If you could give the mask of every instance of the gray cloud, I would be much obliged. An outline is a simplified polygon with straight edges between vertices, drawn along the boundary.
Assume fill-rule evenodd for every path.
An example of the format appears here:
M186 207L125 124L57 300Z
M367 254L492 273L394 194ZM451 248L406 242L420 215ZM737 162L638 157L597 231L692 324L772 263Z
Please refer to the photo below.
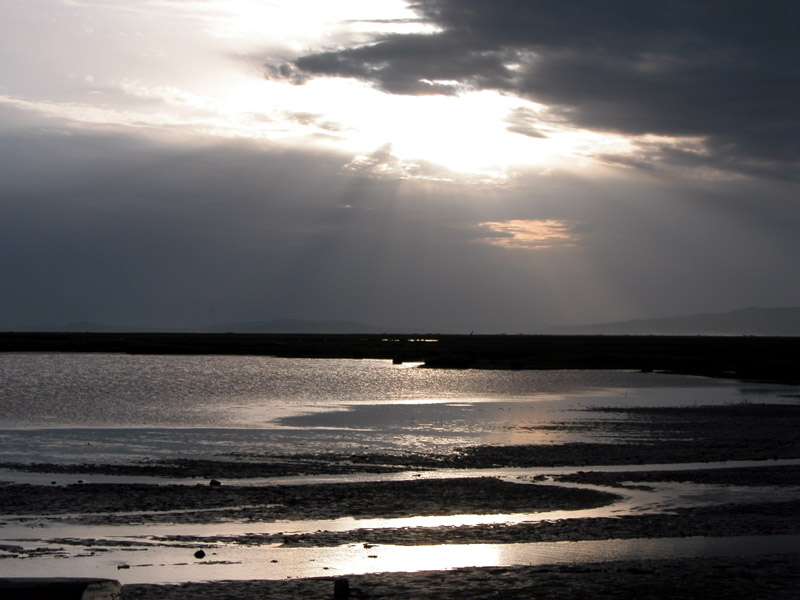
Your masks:
M512 73L505 65L510 55L500 49L473 53L467 52L461 40L451 35L408 34L390 36L376 43L342 50L307 55L296 60L293 65L302 73L332 75L365 79L376 82L386 91L403 94L453 94L458 89L443 82L456 81L465 86L480 88L509 87Z
M527 0L488 2L484 0L421 0L412 5L419 14L442 29L439 33L386 36L366 45L306 55L293 62L298 74L352 77L369 81L389 92L404 94L453 94L464 88L508 90L549 106L553 114L579 126L595 130L703 138L708 162L720 169L777 177L795 178L800 157L800 118L796 107L800 104L800 41L796 26L800 19L800 5L790 1L721 0L644 2L621 0L607 2Z
M375 169L398 167L387 147L355 166L353 156L225 143L168 142L135 135L60 128L46 118L12 127L17 112L0 109L0 282L0 328L69 323L84 320L136 326L188 327L213 323L279 318L340 319L433 330L531 332L547 325L729 309L750 305L793 305L800 299L800 281L790 276L800 268L796 231L800 225L800 211L792 201L793 183L692 181L654 171L633 171L624 180L553 172L546 176L526 173L512 186L497 188L371 176ZM498 243L499 237L524 237L526 226L553 222L550 234L567 225L577 244Z

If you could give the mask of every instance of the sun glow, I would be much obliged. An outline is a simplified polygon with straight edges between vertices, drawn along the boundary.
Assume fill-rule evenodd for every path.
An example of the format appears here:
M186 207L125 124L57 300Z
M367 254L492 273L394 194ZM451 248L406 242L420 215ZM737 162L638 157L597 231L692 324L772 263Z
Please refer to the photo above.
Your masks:
M541 107L497 92L466 92L456 96L408 96L387 94L361 82L344 79L324 78L312 79L302 85L293 85L281 80L257 80L249 78L225 90L220 101L220 111L232 126L228 134L255 137L292 139L353 153L358 157L354 163L363 171L367 165L373 174L404 176L422 173L421 177L477 175L485 179L502 179L514 168L574 164L600 147L628 147L628 142L617 137L576 131L548 122ZM542 135L535 137L517 133L507 126L508 115L522 106L542 116Z
M432 81L437 87L451 88L451 95L397 95L384 92L367 82L347 78L311 77L300 83L278 75L279 67L306 53L360 44L384 33L431 32L431 25L421 22L405 1L346 0L335 3L306 0L263 2L240 0L234 2L154 0L140 5L114 0L99 4L77 1L60 7L73 27L61 30L81 58L80 71L70 75L68 95L42 97L30 90L4 90L0 101L28 111L36 111L74 126L120 127L212 137L251 140L335 151L353 157L344 170L380 177L502 182L519 169L565 167L576 168L602 153L620 155L631 149L631 142L620 137L576 130L549 114L547 108L518 97L493 91L470 91L458 81Z
M571 231L569 224L561 221L549 219L545 220L513 220L502 222L486 222L479 224L493 233L485 239L488 243L506 248L526 249L531 250L550 248L558 246L570 246L576 244L577 238Z

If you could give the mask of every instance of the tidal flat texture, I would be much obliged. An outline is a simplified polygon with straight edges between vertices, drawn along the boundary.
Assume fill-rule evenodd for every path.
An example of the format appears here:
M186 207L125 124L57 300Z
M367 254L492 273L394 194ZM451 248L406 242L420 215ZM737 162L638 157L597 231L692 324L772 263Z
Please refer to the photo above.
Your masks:
M472 513L536 512L549 510L591 508L611 503L619 497L612 493L583 489L567 489L550 485L521 485L490 478L420 480L400 482L350 483L260 487L120 484L76 484L60 487L21 485L0 485L0 503L8 513L19 515L29 514L54 516L66 514L72 522L90 523L159 522L214 522L222 518L249 521L271 521L279 519L333 519L345 516L361 518L387 518L420 515L446 515ZM138 514L128 516L115 514L133 511Z
M717 406L593 408L590 412L601 418L547 423L549 431L578 427L599 438L613 430L616 442L467 446L440 452L389 452L221 453L213 457L148 459L126 464L97 462L77 464L5 463L4 469L35 474L41 484L0 483L0 526L40 536L33 543L9 537L0 546L0 567L16 564L56 565L113 556L112 570L129 578L122 591L125 599L331 598L335 579L347 578L351 598L676 598L795 598L800 587L800 555L791 546L800 529L800 411L789 397L786 404L743 403ZM307 552L305 566L326 552L341 552L373 564L399 547L419 554L426 548L446 556L448 545L470 554L473 545L515 545L631 542L677 540L722 543L723 551L715 555L634 560L583 554L572 564L463 563L505 565L410 572L346 571L352 563L336 563L343 576L319 577L327 567L299 576L290 570L258 578L272 562L285 569L293 552ZM744 558L723 550L745 535L788 539L789 549L759 550ZM184 579L161 578L161 584L147 584L147 569L156 567L168 573L193 573ZM94 476L151 477L148 483L94 483ZM211 573L234 573L239 564L248 571L231 581ZM87 483L62 484L67 477L86 476ZM434 520L405 522L402 518ZM398 568L384 562L386 571Z
M349 577L350 597L356 600L412 599L417 600L482 600L488 598L561 600L565 598L652 599L694 600L699 597L726 600L794 600L800 588L800 554L762 556L755 559L719 558L678 560L631 561L567 566L490 568L469 568L446 571L362 575ZM332 598L335 580L331 578L302 579L304 580L197 583L169 586L129 585L124 588L124 600L181 600L191 598L219 600L302 598Z

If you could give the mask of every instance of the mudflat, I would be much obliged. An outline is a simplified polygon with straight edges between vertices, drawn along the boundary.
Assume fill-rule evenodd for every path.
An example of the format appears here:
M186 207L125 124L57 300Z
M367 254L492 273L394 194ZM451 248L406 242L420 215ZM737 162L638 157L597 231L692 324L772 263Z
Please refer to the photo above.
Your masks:
M449 571L373 574L348 577L350 597L356 599L386 600L399 598L420 600L501 598L508 599L538 599L589 598L632 599L664 598L693 600L697 598L794 600L800 587L800 554L782 555L754 558L715 558L680 560L629 561L571 566L480 568L468 568ZM330 577L294 580L203 583L192 583L173 586L132 585L124 587L124 600L181 600L191 598L218 600L301 598L333 598L335 580Z
M441 454L322 454L226 456L200 460L179 459L123 464L60 465L6 464L6 468L47 473L56 481L64 472L184 478L184 484L83 483L68 485L0 484L1 521L60 523L79 526L174 524L193 525L276 523L277 530L259 533L223 534L201 532L149 536L148 544L181 548L187 559L199 550L215 547L224 561L226 548L327 548L354 545L360 547L412 546L549 542L800 534L800 466L790 460L800 458L800 412L795 405L744 404L716 407L601 409L616 418L597 420L596 428L624 428L620 443L468 447ZM795 598L800 587L800 552L776 554L593 562L590 557L571 565L485 567L435 571L347 575L351 598L588 598L600 595L611 598ZM540 513L614 508L625 495L677 485L699 486L718 493L714 500L663 510L655 508L614 515L561 518L468 525L358 527L342 530L292 531L292 522L349 517L376 519L432 515ZM334 576L283 580L194 582L174 585L125 584L122 597L138 599L296 598L333 597ZM126 541L72 538L47 541L100 553ZM4 559L36 560L48 551L9 544L0 549L0 568ZM518 475L479 476L474 469L527 468ZM326 472L355 478L341 483L313 483L313 478ZM359 481L357 477L399 473L406 479L393 481ZM296 476L296 484L258 483L258 478ZM615 470L607 465L637 465L679 463L662 469L644 467ZM229 478L252 479L250 485L233 484ZM744 500L748 490L767 492ZM752 466L736 465L737 460L756 460ZM573 465L562 472L546 471L563 465ZM439 469L447 467L449 476L439 477Z

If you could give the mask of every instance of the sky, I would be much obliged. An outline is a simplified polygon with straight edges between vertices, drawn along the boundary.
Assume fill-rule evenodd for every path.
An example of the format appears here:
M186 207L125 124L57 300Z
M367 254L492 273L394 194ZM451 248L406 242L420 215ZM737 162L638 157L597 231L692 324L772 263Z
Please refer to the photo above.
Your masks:
M0 329L46 328L82 321L146 328L198 328L214 324L278 319L351 320L382 327L444 332L531 333L550 326L800 304L800 3L792 1L488 0L0 0Z

